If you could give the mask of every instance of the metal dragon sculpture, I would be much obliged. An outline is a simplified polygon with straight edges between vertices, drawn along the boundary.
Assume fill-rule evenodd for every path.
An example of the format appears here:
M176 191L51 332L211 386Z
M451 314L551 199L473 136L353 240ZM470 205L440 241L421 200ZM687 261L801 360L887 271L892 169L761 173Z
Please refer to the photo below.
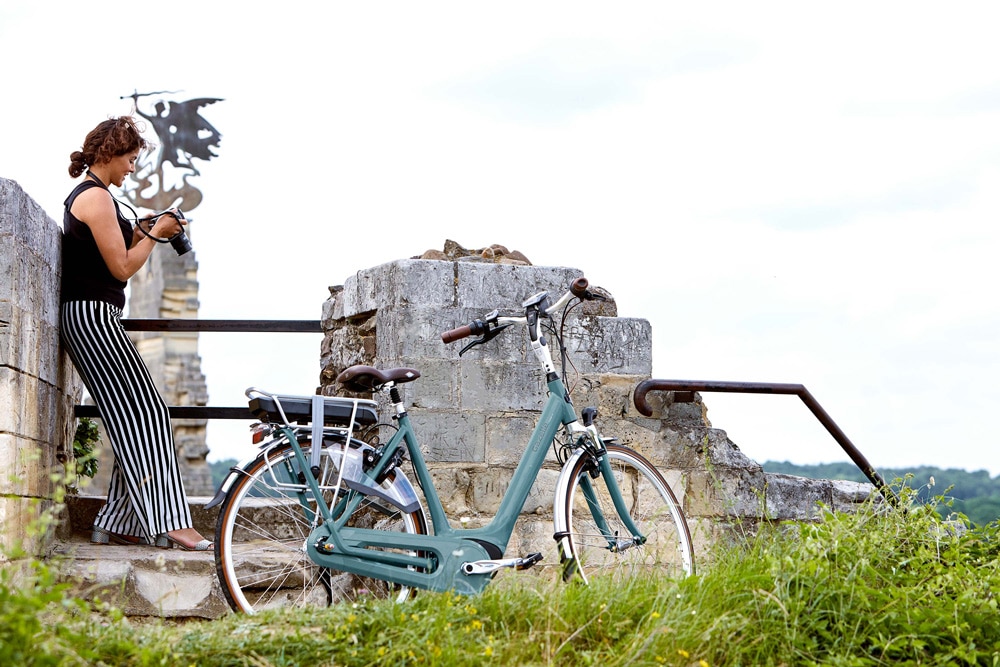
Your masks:
M152 113L146 113L139 109L139 98L175 94L175 90L146 93L135 92L120 99L132 98L135 112L150 123L159 143L157 149L142 157L131 179L136 185L124 193L135 206L161 211L173 206L189 212L202 202L202 192L188 181L190 177L201 175L193 160L209 160L217 156L213 150L219 146L221 135L199 112L205 106L219 102L222 98L197 98L179 102L160 99L155 102Z

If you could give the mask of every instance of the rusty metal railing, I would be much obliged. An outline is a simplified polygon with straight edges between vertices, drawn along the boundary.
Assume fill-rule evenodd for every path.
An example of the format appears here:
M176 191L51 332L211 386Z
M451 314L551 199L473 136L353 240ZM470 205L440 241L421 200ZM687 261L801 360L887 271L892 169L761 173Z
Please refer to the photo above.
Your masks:
M645 416L652 416L652 410L645 397L651 391L674 391L677 402L691 402L694 392L714 392L792 395L798 396L864 474L886 499L894 505L898 504L898 498L881 476L806 388L800 384L739 382L669 380L661 379L652 379L639 382L633 393L633 399L636 409Z

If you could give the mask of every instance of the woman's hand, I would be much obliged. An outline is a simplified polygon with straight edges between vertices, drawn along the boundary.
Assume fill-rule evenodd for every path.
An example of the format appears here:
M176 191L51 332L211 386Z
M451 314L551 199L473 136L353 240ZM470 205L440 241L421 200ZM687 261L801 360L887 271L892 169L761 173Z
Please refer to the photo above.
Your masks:
M168 239L178 234L188 222L183 219L182 214L178 215L178 209L173 208L162 213L153 221L153 225L149 230L153 236L162 239Z

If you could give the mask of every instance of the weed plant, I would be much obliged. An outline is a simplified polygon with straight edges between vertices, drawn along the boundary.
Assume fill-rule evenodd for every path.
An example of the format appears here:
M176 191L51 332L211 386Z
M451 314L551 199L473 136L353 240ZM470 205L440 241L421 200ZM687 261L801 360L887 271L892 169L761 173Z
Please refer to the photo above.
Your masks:
M1 664L265 666L320 665L713 665L1000 665L1000 627L995 590L1000 590L1000 528L996 523L972 530L960 515L944 521L934 504L916 504L903 488L901 510L873 501L851 514L826 513L815 523L767 525L751 534L738 534L716 546L697 576L680 581L648 576L637 576L622 584L563 585L526 574L505 573L481 595L470 597L422 592L406 604L375 603L316 610L278 611L175 624L165 621L139 622L114 615L89 616L51 601L30 611L42 614L42 623L25 629L39 649L26 661ZM2 607L0 627L28 609ZM57 661L42 663L39 653Z

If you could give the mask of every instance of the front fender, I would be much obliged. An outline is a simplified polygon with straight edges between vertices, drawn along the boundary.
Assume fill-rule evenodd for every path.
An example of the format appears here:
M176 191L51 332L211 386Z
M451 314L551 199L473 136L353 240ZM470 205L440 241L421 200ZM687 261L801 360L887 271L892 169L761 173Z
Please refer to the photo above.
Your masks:
M554 538L561 548L565 546L568 553L569 544L567 535L569 528L568 524L569 514L567 510L568 496L573 481L572 472L575 468L578 460L587 453L584 448L577 448L563 465L558 478L554 495L553 515L554 521Z

